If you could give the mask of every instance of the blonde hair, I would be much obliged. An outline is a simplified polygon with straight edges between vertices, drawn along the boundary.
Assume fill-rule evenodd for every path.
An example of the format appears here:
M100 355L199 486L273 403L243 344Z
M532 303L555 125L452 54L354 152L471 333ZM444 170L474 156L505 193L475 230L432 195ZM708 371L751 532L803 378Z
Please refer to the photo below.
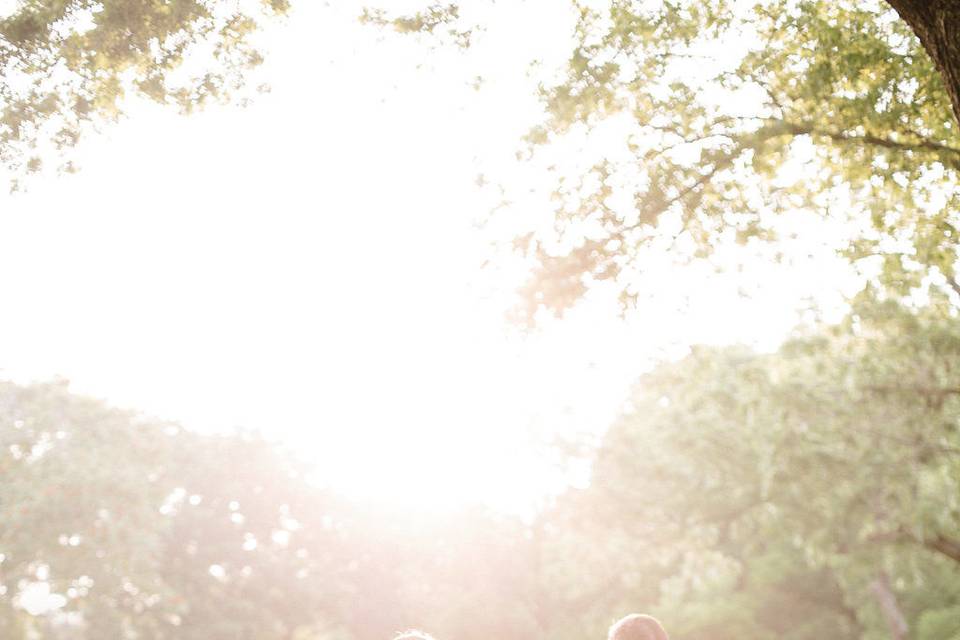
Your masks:
M670 640L660 622L651 616L643 614L631 614L616 622L609 628L608 640Z

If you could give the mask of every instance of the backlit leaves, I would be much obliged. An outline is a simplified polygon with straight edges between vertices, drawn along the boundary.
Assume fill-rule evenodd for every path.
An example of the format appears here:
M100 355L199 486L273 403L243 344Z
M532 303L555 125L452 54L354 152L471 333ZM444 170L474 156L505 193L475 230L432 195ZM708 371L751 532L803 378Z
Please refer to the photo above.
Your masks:
M246 70L260 63L263 57L251 46L249 37L265 19L287 11L287 1L237 3L214 0L32 0L19 3L13 13L0 20L0 159L14 181L40 166L30 158L36 153L54 155L75 143L86 128L123 115L127 96L137 95L190 112L210 100L224 100L241 87Z

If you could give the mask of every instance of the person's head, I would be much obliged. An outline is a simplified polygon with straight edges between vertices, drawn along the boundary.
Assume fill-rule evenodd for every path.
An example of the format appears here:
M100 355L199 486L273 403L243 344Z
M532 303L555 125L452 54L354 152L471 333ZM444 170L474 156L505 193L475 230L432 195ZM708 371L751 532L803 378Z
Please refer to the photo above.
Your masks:
M393 638L393 640L434 640L430 635L422 631L414 629L411 629L400 633Z
M614 623L609 629L608 640L669 640L668 636L660 623L651 616L640 614L631 614Z

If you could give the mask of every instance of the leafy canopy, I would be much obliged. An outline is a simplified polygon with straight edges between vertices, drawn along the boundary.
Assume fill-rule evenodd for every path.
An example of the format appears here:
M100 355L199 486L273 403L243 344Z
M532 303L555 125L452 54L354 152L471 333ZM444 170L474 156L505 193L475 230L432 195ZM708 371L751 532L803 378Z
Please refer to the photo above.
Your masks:
M911 28L882 1L769 0L747 3L712 0L643 1L571 2L577 17L570 53L557 81L547 82L540 88L545 117L528 136L528 158L546 157L571 140L604 139L600 149L585 142L585 168L574 171L553 167L555 209L551 224L532 226L521 234L516 246L534 265L526 290L528 319L544 308L562 313L601 281L614 286L628 303L636 294L643 275L643 257L655 247L687 260L702 258L729 242L758 248L784 235L783 213L842 222L844 254L867 272L880 266L881 280L893 293L906 293L930 276L935 284L956 288L955 245L958 233L960 137L941 78ZM453 31L468 29L452 6L446 12ZM392 23L402 31L418 21L408 15ZM430 31L436 31L436 6L430 10Z
M123 113L125 96L138 95L160 103L175 105L184 111L191 111L209 100L225 98L242 85L245 70L260 63L263 56L250 44L250 36L267 17L287 12L288 0L260 0L238 3L215 0L21 0L10 13L0 18L0 160L15 182L25 173L38 170L45 155L74 145L88 125L115 119ZM72 170L69 161L62 168Z

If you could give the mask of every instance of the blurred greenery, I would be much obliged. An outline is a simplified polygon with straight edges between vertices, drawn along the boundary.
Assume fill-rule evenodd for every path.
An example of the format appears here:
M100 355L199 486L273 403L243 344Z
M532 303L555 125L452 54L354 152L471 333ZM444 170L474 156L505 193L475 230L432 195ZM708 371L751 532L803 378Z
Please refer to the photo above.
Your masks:
M955 319L929 310L916 313L895 304L860 301L844 323L791 341L774 354L757 354L741 348L697 349L684 360L658 368L639 382L626 415L614 426L597 456L593 484L580 499L589 505L591 517L581 519L615 530L635 549L624 552L663 572L656 607L684 638L890 638L875 591L878 579L891 584L914 638L953 638L956 630L935 622L953 615L960 592L960 384L956 371L960 329Z
M469 621L471 638L534 631L538 623L524 602L536 580L525 527L518 521L469 507L451 519L350 503L308 482L305 469L288 455L255 435L202 436L105 407L101 402L73 395L62 382L22 387L7 383L0 385L0 559L0 637L7 638L341 638L389 637L394 631L432 621L437 628L449 630ZM56 598L57 609L32 612L24 596L41 585ZM476 619L476 606L488 607L490 615Z
M256 638L343 639L386 638L399 629L422 626L442 638L599 638L611 620L634 609L655 612L679 640L890 638L884 589L915 640L957 640L960 625L960 322L934 307L919 311L863 297L845 321L793 339L775 353L756 353L744 348L696 348L683 360L662 364L639 381L624 413L598 445L580 455L594 468L587 488L569 488L538 513L522 518L469 505L456 512L419 511L348 500L310 482L310 470L281 449L250 433L206 436L116 410L70 392L66 384L0 385L0 635L5 638ZM47 609L29 602L39 588Z

